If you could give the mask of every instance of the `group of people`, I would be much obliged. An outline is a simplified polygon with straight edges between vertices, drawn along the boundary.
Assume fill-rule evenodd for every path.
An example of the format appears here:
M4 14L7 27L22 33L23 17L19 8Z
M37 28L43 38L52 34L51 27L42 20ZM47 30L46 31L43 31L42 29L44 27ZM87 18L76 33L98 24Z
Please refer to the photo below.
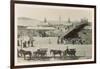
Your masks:
M63 39L65 38L60 38L60 36L58 36L57 43L58 44L84 44L85 42L85 40L83 40L80 38L71 38Z
M72 44L84 44L84 41L83 40L79 38L74 38L76 39L72 38L74 39L69 38L65 40L66 44L69 44L67 43Z
M34 46L33 42L34 44L34 39L32 38L28 39L30 40L26 40L18 39L17 41L17 45L23 47L33 47Z

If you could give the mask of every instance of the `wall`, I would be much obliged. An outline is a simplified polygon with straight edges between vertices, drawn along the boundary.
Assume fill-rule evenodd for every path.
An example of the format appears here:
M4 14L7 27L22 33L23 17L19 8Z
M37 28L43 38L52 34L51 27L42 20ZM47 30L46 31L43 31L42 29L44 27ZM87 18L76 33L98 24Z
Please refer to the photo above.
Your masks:
M10 61L10 0L0 0L0 19L1 17L0 22L0 69L9 69ZM44 67L40 68L42 67L36 68L33 69L98 69L100 66L99 67L100 63L100 52L99 54L100 50L99 41L100 36L99 36L100 34L99 29L100 29L99 25L100 27L100 18L99 20L100 16L100 0L34 0L37 1L41 1L50 2L65 3L80 4L90 4L90 5L92 4L97 6L97 63L95 64L91 64L77 65L60 66L50 67ZM30 69L32 69L31 67Z

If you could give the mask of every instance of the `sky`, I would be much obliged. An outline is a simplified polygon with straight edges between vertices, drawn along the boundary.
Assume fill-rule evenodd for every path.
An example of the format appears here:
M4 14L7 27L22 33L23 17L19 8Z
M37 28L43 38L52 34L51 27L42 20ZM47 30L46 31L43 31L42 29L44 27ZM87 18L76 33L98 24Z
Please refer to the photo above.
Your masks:
M47 18L47 20L59 20L59 17L61 17L61 20L66 20L64 21L68 20L69 17L71 21L78 21L82 18L86 18L91 22L95 21L94 20L94 9L92 8L86 8L72 7L66 7L68 6L64 7L56 6L51 6L37 5L22 4L15 4L15 16L18 17L26 17L40 20L44 20L44 18Z

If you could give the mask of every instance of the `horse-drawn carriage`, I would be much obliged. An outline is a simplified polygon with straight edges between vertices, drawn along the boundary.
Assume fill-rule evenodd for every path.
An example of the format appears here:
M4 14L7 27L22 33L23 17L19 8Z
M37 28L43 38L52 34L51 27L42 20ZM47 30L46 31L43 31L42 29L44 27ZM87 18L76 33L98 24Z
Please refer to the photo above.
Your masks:
M63 56L76 56L76 49L69 49L67 46L67 49L63 51L61 50L50 50L50 54L51 52L55 58L55 55L60 55L60 57Z
M40 48L34 51L34 50L32 51L30 50L30 51L27 51L28 50L20 49L20 50L18 50L18 57L22 57L23 55L25 61L26 58L29 58L29 59L35 59L35 58L45 58L45 57L51 57L51 58L55 58L57 54L58 55L58 57L68 57L68 56L73 57L74 56L75 57L76 56L76 49L74 48L73 49L70 49L67 47L68 48L62 51L62 50L50 49L50 51L48 50L48 48ZM48 52L50 53L50 55L48 55ZM51 56L50 56L51 55ZM27 57L28 56L28 57Z
M37 49L37 51L34 51L33 54L35 57L43 57L47 56L47 48L39 48L41 49Z
M24 57L25 60L27 55L29 56L29 59L32 59L32 57L45 57L47 54L47 49L45 48L39 48L41 49L37 49L36 51L30 51L32 50L28 51L24 49L17 50L18 57Z

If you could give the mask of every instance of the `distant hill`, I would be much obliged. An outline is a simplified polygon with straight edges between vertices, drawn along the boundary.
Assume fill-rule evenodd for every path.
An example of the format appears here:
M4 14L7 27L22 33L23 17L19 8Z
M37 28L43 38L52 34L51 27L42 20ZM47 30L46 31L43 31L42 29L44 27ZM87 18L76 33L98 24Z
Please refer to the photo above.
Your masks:
M17 22L18 22L18 26L37 26L35 25L39 24L43 22L39 20L26 17L18 17Z

